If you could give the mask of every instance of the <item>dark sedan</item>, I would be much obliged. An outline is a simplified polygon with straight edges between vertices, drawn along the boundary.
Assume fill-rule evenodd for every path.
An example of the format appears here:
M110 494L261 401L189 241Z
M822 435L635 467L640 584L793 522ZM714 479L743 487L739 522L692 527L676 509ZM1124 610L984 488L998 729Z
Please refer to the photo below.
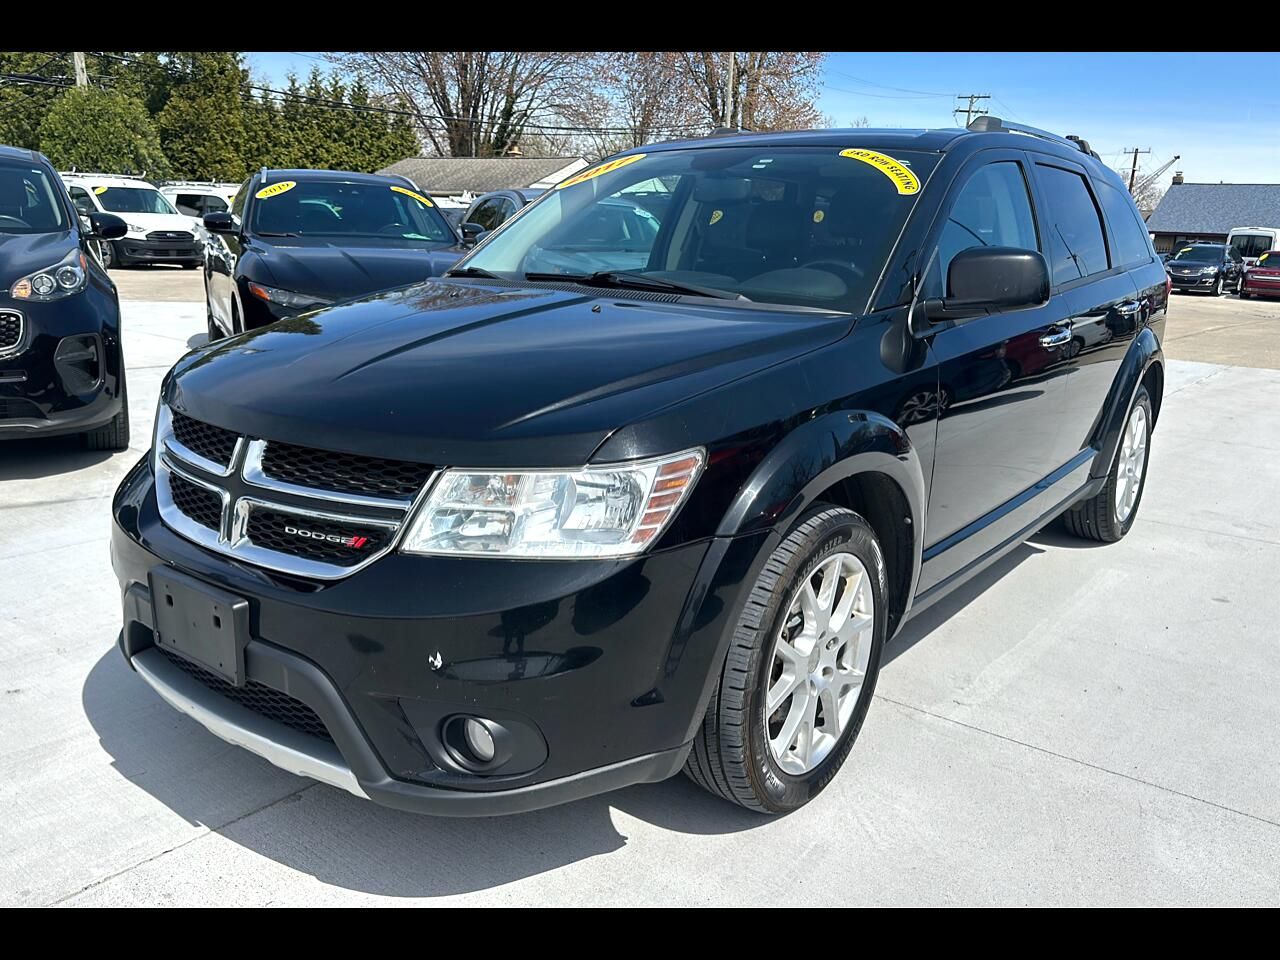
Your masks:
M341 301L439 276L463 255L456 234L431 200L402 178L334 171L265 169L250 177L235 196L230 213L207 214L203 222L215 238L210 247L205 270L209 335L211 340L263 326Z

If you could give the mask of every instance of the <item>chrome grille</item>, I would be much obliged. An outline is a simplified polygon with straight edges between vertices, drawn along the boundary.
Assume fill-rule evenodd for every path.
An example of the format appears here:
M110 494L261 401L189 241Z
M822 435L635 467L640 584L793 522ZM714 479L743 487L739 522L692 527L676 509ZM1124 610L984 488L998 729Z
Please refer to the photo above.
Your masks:
M393 548L413 504L429 487L435 471L428 465L355 456L288 445L285 457L274 457L275 441L246 437L193 419L162 405L158 417L155 465L157 501L163 521L171 529L202 546L266 568L310 578L331 579L347 576ZM312 469L287 471L291 482L264 473L266 462L308 463ZM362 465L376 473L376 479L364 484L356 472ZM349 490L394 492L390 497ZM342 473L322 467L341 463ZM418 478L415 486L407 483L410 476Z
M193 233L182 231L153 231L146 235L147 239L154 240L176 242L191 242L194 238Z
M17 353L22 346L24 335L24 317L15 311L2 310L0 314L0 356L9 356Z

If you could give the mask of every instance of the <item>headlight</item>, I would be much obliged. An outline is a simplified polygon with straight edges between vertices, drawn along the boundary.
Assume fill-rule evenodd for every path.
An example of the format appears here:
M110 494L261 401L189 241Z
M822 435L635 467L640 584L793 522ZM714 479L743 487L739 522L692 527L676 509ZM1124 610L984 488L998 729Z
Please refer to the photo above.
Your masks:
M253 282L249 282L249 291L262 300L295 309L303 309L328 305L332 303L331 299L309 294L300 293L267 286Z
M1217 272L1218 268L1214 266L1210 266L1206 267L1202 267L1200 271L1201 275L1211 275Z
M669 525L697 479L704 461L704 452L697 448L654 460L590 467L572 471L524 470L493 472L447 470L414 516L401 550L415 554L486 555L531 559L617 558L640 554Z
M144 234L148 231L146 227L141 226L130 223L126 223L127 228L130 233Z
M42 302L60 299L79 292L85 287L87 280L87 258L81 250L75 249L58 263L23 277L14 282L9 292L13 299Z

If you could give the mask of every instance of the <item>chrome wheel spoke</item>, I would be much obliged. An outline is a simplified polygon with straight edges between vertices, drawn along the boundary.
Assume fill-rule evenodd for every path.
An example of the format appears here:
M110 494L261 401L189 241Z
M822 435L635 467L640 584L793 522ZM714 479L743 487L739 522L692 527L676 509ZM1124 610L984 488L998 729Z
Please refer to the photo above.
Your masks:
M1114 512L1117 521L1123 523L1127 520L1136 504L1146 460L1148 429L1147 416L1144 407L1135 406L1122 434L1122 443L1117 458Z

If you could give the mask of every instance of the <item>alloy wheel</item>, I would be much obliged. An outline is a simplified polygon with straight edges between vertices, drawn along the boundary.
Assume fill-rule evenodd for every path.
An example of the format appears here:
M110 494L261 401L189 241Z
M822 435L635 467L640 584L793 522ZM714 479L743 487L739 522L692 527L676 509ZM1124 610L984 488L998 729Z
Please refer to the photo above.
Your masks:
M1145 467L1148 430L1146 409L1140 404L1135 406L1124 431L1118 461L1117 478L1115 488L1115 519L1122 524L1128 519L1135 505Z
M770 753L784 772L799 777L814 769L833 751L849 724L865 680L874 636L875 604L870 575L863 563L851 553L841 552L828 557L803 580L792 599L774 644L763 710Z

